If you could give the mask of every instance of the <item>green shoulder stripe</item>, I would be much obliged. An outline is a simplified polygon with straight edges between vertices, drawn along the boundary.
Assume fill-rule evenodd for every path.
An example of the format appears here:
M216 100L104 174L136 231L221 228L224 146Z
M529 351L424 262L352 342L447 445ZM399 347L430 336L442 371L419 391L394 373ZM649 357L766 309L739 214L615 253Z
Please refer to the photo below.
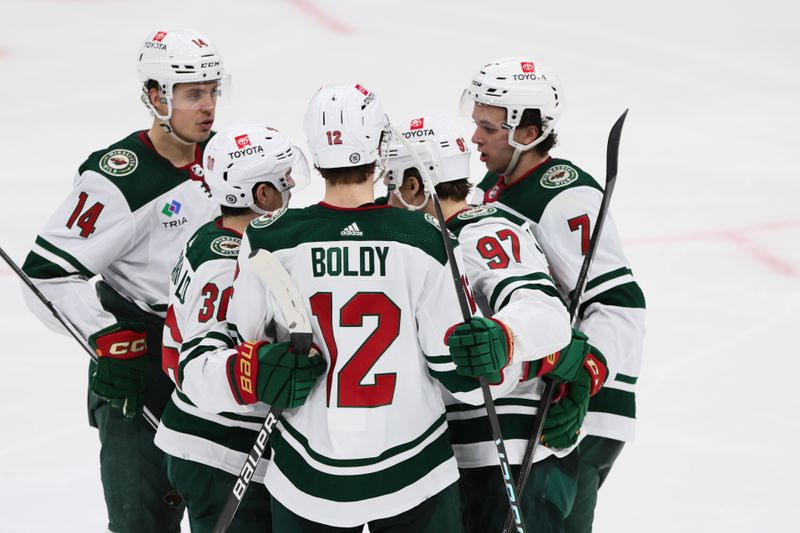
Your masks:
M517 226L523 226L526 221L510 213L495 206L487 205L474 206L460 212L448 221L448 228L458 236L465 227L478 221L494 218L499 218L507 220Z
M97 172L119 189L133 212L190 179L188 170L176 167L156 152L145 136L145 132L137 131L104 149L92 153L79 167L79 174L89 171ZM201 154L207 141L198 144L198 149Z
M218 259L237 260L241 239L236 232L220 226L221 217L218 218L201 226L188 241L189 243L185 257L195 272L205 262Z
M246 230L252 249L265 249L272 252L284 249L291 249L306 243L377 241L400 242L421 250L441 264L446 264L447 257L438 226L430 215L389 207L374 207L359 209L338 209L320 205L313 205L305 208L280 210L255 219ZM451 239L456 243L454 234Z
M498 192L496 200L537 223L541 220L541 216L551 200L565 190L577 187L590 187L602 192L602 187L595 181L593 177L569 161L561 159L552 159L533 169L519 180L509 186L503 188Z

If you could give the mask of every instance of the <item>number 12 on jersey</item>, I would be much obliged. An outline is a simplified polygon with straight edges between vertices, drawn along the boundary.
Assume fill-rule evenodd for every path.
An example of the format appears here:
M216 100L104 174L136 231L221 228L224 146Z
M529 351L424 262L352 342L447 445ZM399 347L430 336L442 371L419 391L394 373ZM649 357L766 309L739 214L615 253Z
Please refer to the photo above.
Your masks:
M385 293L358 292L339 311L339 328L363 328L363 318L369 316L377 316L377 326L337 373L336 364L339 357L347 354L340 354L334 333L333 298L331 292L320 292L313 295L310 300L312 313L317 319L330 357L330 362L326 381L327 405L330 406L332 389L336 378L337 400L336 407L377 407L392 404L396 382L396 373L374 374L374 384L362 385L364 378L399 335L400 319L400 309Z

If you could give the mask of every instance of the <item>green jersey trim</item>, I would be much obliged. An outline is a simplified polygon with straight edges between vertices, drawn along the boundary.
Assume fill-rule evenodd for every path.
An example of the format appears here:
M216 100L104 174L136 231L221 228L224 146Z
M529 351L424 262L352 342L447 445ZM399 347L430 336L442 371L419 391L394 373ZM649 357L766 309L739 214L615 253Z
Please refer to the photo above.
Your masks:
M95 275L79 261L67 252L55 246L40 236L36 236L35 243L47 251L65 260L81 274L87 278L91 278Z
M629 384L636 384L636 383L638 379L637 377L625 375L617 373L614 378L615 381L618 381Z
M629 418L635 418L636 414L635 395L633 392L603 387L590 400L589 411L594 412L600 412L623 416Z
M623 267L616 270L606 273L595 278L587 282L585 290L588 291L598 286L603 283L611 280L617 278L633 274L631 268Z
M248 453L252 448L257 432L251 429L233 426L225 426L188 413L182 410L172 402L169 402L162 416L161 420L164 425L174 431L199 437L222 445L242 453ZM242 421L258 424L262 421L251 418ZM226 414L222 414L227 418L233 418ZM186 401L185 396L180 399ZM267 451L267 458L270 451Z
M373 465L384 461L418 446L445 423L445 415L442 415L418 437L415 439L389 449L377 456L369 458L359 459L350 459L346 460L330 458L320 454L311 448L306 437L288 423L284 421L283 425L285 430L298 442L302 445L308 455L315 460L325 465L337 467L359 467Z
M487 415L474 418L464 419L452 419L448 421L453 444L462 445L494 441ZM534 414L497 414L504 440L521 439L529 440L532 434L534 418Z
M545 280L553 283L552 278L544 273L539 272L517 276L511 276L498 283L493 291L489 300L489 305L491 309L498 310L495 306L497 300L505 288L510 284L521 281L530 281ZM554 286L541 285L537 284L532 284L527 286L536 288L544 292L549 295L558 297L558 293ZM505 299L507 301L511 294Z
M339 209L319 204L300 209L288 209L278 217L273 217L268 225L251 223L246 230L252 249L265 249L271 252L292 248L305 243L323 243L334 242L341 243L365 241L402 243L421 251L443 265L448 261L440 231L420 213L389 207L374 207L358 209ZM457 240L452 242L457 246Z
M599 303L605 305L629 308L645 309L645 299L642 291L636 282L629 282L612 288L597 295L581 304L578 316L583 317L587 307L595 303Z
M33 279L48 279L65 278L75 274L67 271L60 266L31 251L28 255L22 267L23 272L29 277Z
M287 441L283 431L277 431L270 441L273 451L273 466L277 467L300 491L311 496L335 502L356 502L391 494L411 485L421 480L441 464L454 459L449 433L445 431L411 457L387 468L367 474L337 475L322 472L313 468ZM435 424L439 427L446 423L443 415ZM300 434L296 431L290 435ZM288 425L284 420L283 427Z

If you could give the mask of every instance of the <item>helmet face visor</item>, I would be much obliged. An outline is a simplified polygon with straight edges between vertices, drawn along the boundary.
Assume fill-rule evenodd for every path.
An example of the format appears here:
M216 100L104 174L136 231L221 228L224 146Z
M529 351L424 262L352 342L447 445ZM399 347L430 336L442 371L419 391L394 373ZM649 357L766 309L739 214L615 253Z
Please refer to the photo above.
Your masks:
M221 79L200 82L176 83L171 90L171 101L173 109L182 110L215 109L217 105L224 104L228 101L231 87L230 76L224 75Z
M291 189L295 192L303 189L310 183L310 172L307 160L300 147L294 145L292 148L292 154L293 160L291 166L282 173L282 175L269 179L276 187L281 192Z

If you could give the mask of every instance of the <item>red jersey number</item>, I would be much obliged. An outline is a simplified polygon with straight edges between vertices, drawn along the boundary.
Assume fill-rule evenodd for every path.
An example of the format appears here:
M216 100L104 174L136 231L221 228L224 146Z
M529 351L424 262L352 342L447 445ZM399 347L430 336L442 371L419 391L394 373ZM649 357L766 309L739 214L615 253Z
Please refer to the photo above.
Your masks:
M99 202L97 202L84 211L84 209L88 196L86 192L80 191L78 202L66 224L67 229L72 229L75 224L81 229L80 236L87 239L95 230L96 222L105 205Z
M568 220L568 224L571 231L576 231L580 230L581 234L581 254L586 255L588 251L590 230L589 232L590 221L587 213Z
M378 318L377 327L342 367L337 375L338 407L377 407L392 404L396 382L396 373L374 374L374 384L363 385L361 381L399 335L400 309L383 293L358 292L340 309L339 327L363 327L363 317L374 316ZM317 319L331 359L326 380L327 404L330 407L330 399L336 365L339 355L333 328L332 293L315 293L310 300L312 313Z

